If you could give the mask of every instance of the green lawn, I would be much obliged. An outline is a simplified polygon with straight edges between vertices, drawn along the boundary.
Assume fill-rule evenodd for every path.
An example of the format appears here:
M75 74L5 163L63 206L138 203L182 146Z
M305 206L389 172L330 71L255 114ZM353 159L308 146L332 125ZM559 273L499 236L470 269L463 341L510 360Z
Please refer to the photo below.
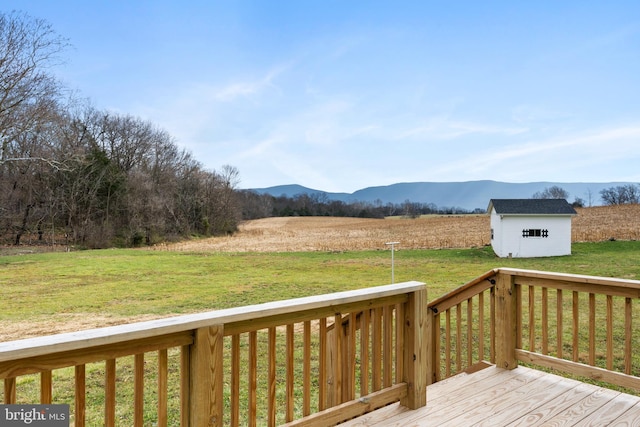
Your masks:
M3 297L0 303L0 320L15 321L48 317L57 313L106 313L114 316L161 315L203 311L386 284L391 281L391 259L389 251L363 251L332 253L320 252L302 253L181 253L124 249L8 256L0 257L0 285ZM429 289L429 299L433 299L494 267L509 267L636 279L640 279L640 241L599 242L573 244L573 256L527 259L500 259L495 257L490 248L441 250L400 250L395 253L395 282L414 280L426 282Z

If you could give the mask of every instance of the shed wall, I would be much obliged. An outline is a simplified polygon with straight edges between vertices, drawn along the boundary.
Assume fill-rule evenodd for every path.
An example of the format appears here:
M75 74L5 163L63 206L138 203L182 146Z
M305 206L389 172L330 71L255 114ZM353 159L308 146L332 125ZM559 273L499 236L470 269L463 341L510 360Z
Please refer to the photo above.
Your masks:
M492 210L491 225L493 232L492 246L496 254L500 257L535 257L571 255L571 216L554 216L550 215L538 216L531 216L519 215L511 216L505 215L501 217ZM523 230L546 230L546 237L540 236L523 236Z

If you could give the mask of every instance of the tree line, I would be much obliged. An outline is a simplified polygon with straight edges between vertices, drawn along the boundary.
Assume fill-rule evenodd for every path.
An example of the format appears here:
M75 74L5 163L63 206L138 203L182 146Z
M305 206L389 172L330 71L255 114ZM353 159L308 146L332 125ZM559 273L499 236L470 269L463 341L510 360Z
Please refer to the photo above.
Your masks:
M255 219L269 217L294 216L327 216L373 218L383 218L389 216L402 216L410 218L415 218L421 215L434 214L457 214L484 213L484 210L478 209L471 211L457 207L439 207L433 203L421 203L408 200L402 203L384 203L380 200L373 202L364 202L360 201L346 202L329 199L325 193L303 193L288 197L284 195L276 196L265 194L259 194L250 190L241 190L238 199L241 206L243 219Z
M600 197L603 205L607 206L629 204L636 204L640 203L640 185L630 184L625 184L606 188L600 191ZM534 193L532 198L537 199L569 199L569 193L563 188L554 185L546 188L543 191ZM577 196L572 204L575 207L584 207L587 203L582 199ZM589 193L589 206L591 206L591 193Z
M604 205L636 204L640 203L640 185L629 184L625 184L601 190L600 194Z
M171 135L151 123L129 115L97 110L84 101L69 96L68 91L51 73L52 67L60 63L69 43L54 31L48 23L19 12L0 14L0 238L3 243L21 244L25 241L75 245L92 248L148 244L195 235L212 235L236 231L240 213L236 200L239 172L233 166L225 166L218 172L205 169L189 152L179 148Z
M486 213L485 209L477 208L472 210L456 207L439 207L433 203L421 203L408 200L402 203L364 202L360 201L348 202L329 199L325 193L303 193L288 197L284 195L278 196L267 194L259 194L250 190L239 190L238 199L242 212L242 218L248 220L269 217L292 216L333 216L350 217L383 218L389 216L402 216L415 219L421 215L436 214L444 215L451 214L481 214ZM602 204L607 205L640 203L640 185L627 184L600 190ZM537 199L569 199L570 193L559 186L553 185L533 194L530 198ZM592 206L592 194L588 194L589 202L579 197L575 197L572 206L579 207Z

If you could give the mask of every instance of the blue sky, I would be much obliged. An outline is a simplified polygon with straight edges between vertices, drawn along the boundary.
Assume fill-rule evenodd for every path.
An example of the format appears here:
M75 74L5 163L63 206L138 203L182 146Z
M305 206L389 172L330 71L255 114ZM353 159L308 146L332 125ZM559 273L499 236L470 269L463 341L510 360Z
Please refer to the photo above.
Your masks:
M3 0L2 11L20 10L51 23L54 29L72 43L67 63L55 70L65 84L91 100L95 107L141 117L168 131L208 169L218 170L227 163L239 169L242 189L295 183L324 191L351 192L364 187L416 181L462 181L488 179L511 182L549 181L564 182L640 182L640 2L634 1L369 1L351 0L158 1Z

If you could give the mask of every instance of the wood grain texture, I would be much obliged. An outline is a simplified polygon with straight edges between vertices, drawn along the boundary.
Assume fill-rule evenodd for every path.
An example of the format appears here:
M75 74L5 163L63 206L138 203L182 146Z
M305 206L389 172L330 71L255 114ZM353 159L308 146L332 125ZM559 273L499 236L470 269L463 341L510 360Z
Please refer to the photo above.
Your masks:
M447 426L456 427L464 425L485 426L538 426L593 425L640 426L640 397L626 394L520 366L512 370L505 370L493 366L471 374L460 374L426 387L429 398L427 406L411 411L399 404L393 404L341 424L341 427L367 426L374 427L434 426Z
M190 351L190 386L189 405L190 425L197 426L221 426L223 422L223 328L222 325L199 328L195 333L194 342Z

